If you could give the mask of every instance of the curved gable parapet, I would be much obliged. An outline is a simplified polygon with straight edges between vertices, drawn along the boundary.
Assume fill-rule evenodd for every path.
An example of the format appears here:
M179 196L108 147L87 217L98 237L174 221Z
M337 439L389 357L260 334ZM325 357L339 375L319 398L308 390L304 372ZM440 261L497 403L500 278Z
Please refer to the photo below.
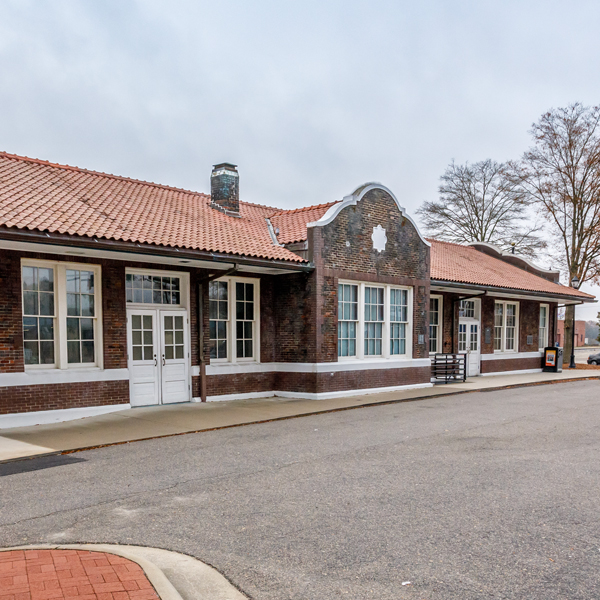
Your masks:
M468 244L478 250L510 263L524 270L532 272L546 279L557 282L559 281L560 271L556 270L546 269L537 265L528 259L520 255L514 254L508 251L504 251L494 244L483 242L472 242Z
M368 193L373 190L381 190L388 194L394 201L403 218L407 219L413 226L419 237L426 246L430 247L431 245L423 236L415 222L406 212L405 208L401 206L397 198L391 190L382 184L372 182L361 185L351 194L343 198L342 201L332 205L322 217L317 221L307 224L307 227L321 227L327 225L333 221L343 209L349 206L354 206Z

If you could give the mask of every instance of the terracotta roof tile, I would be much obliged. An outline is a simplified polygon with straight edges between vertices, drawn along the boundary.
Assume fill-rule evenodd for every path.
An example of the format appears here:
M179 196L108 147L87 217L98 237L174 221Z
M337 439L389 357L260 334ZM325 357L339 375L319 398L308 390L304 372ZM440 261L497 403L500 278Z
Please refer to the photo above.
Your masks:
M262 258L303 262L302 258L284 248L273 245L265 219L279 209L244 202L240 202L240 218L228 216L210 207L208 195L170 187L9 154L0 152L0 225L24 229L133 242L234 254Z
M307 224L319 220L335 202L325 204L317 205L291 210L280 210L269 217L275 231L279 230L277 237L278 241L283 244L289 244L306 240L307 238Z
M574 296L589 299L594 297L566 286L554 283L497 258L488 255L472 247L434 240L429 240L431 244L431 279L436 280L496 287L517 290L549 293L564 296Z

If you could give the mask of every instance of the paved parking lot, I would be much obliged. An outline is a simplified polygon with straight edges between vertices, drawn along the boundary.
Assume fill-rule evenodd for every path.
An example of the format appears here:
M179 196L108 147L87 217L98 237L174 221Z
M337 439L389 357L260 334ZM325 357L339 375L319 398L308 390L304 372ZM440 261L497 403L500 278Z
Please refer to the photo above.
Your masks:
M48 457L0 465L0 545L95 542L149 545L191 554L214 566L255 600L360 599L590 599L600 597L600 533L598 487L600 472L600 381L585 381L469 394L374 407L124 445L56 457Z

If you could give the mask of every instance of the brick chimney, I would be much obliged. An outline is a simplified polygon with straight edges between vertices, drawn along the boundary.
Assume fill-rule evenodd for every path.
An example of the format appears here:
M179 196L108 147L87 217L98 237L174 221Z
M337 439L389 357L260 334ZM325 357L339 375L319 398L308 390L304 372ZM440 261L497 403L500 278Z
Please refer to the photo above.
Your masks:
M213 166L211 177L211 206L227 214L234 216L239 216L239 175L237 171L237 166L230 163L221 163Z

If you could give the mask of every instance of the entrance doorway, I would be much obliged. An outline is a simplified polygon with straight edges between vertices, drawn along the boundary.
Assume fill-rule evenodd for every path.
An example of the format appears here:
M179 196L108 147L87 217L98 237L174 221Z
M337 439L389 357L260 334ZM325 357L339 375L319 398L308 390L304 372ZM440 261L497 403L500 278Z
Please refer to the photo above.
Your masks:
M480 360L481 356L480 343L480 299L462 300L459 309L458 353L466 354L466 372L468 378L480 375Z
M185 402L190 401L189 365L190 361L187 310L131 309L127 312L128 320L128 353L130 377L130 401L132 406L141 406Z

